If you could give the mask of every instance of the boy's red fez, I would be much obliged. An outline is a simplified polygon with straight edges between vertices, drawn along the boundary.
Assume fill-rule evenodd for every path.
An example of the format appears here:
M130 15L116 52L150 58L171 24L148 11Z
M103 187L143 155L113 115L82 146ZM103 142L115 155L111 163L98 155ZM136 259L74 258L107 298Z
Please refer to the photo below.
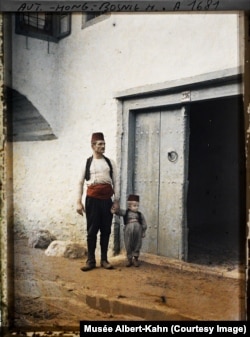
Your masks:
M95 133L93 133L92 136L91 141L92 143L100 140L104 140L104 136L103 133L99 132Z
M134 195L130 194L128 197L128 201L134 201L139 202L139 195Z

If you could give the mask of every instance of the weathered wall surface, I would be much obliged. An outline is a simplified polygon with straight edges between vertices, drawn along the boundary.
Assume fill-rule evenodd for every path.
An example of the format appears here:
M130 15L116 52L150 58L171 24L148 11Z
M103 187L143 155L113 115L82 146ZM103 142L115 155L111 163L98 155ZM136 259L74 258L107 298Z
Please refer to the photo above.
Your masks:
M126 90L136 87L184 78L219 70L240 66L238 19L238 13L222 14L161 14L157 13L143 14L112 14L98 23L86 27L81 13L74 13L72 17L72 32L70 36L55 44L13 34L13 87L28 98L50 124L58 139L50 141L28 142L14 142L13 155L14 177L14 212L15 230L27 234L35 229L48 229L60 240L68 239L78 241L85 240L85 219L76 214L76 188L81 165L85 158L91 154L90 137L92 132L101 131L106 135L106 156L120 160L119 141L121 126L121 117L118 113L117 102L114 98L114 92Z

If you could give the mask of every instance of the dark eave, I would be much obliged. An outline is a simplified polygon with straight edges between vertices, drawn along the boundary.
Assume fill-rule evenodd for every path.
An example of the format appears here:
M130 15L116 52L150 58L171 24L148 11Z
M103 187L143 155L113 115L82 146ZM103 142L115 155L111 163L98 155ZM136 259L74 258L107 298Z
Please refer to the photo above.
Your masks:
M13 142L22 141L35 141L52 140L56 138L50 125L39 112L36 108L28 99L28 98L17 91L13 89L5 87L5 94L7 110L8 140Z

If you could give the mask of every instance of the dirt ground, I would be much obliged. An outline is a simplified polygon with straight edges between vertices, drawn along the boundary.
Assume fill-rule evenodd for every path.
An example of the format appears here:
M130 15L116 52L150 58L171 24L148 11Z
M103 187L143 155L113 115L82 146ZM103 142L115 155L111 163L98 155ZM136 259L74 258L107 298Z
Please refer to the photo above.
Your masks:
M100 267L88 272L83 272L79 269L85 264L85 259L70 259L46 256L44 250L28 247L28 241L22 238L15 241L14 264L14 294L13 325L14 329L31 331L48 329L52 330L79 329L79 320L99 320L103 321L120 320L220 320L245 320L245 291L244 268L239 270L237 266L231 268L220 266L221 268L200 266L172 260L147 254L142 254L140 267L125 268L125 259L123 254L109 259L115 268L111 270L106 270Z

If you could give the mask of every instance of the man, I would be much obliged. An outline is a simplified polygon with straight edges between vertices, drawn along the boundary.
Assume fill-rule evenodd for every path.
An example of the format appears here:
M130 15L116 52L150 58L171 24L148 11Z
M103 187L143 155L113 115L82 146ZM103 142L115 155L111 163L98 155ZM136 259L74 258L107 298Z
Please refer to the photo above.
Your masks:
M113 267L108 261L107 255L113 215L111 212L111 207L119 208L117 176L116 166L114 161L104 156L105 148L105 142L103 132L92 133L91 143L93 154L84 164L79 182L77 201L77 211L81 216L85 211L86 215L87 225L87 243L88 257L85 266L80 269L83 271L88 271L94 269L96 266L95 251L96 249L97 235L100 229L101 266L106 269L112 269ZM85 208L82 201L85 181L87 187L85 203Z

